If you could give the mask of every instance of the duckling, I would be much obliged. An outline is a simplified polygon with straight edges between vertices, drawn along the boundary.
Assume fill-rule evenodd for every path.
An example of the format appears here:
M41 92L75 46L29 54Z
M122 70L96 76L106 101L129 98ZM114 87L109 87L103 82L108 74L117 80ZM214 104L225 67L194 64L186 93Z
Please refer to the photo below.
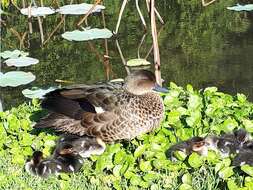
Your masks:
M159 125L163 118L164 114L164 108L163 101L158 93L153 92L153 90L161 92L168 92L168 90L159 86L156 82L155 76L152 72L145 70L137 70L126 77L124 86L112 83L92 85L84 85L74 86L56 90L46 95L42 103L42 107L51 111L52 112L33 127L38 128L52 128L58 131L60 131L81 136L86 135L100 138L103 142L110 142L123 139L129 140L134 138L139 135L152 131Z
M235 157L233 160L232 165L235 166L241 166L247 164L251 166L253 166L253 151L251 150L252 151L248 150L244 150L244 151L239 152Z
M243 147L245 143L246 142L248 141L250 136L247 132L246 130L241 128L242 129L236 130L232 133L227 133L223 135L219 138L219 140L217 144L217 147L221 152L223 156L227 156L230 154L239 153L240 151Z
M97 138L85 136L81 137L76 135L66 134L64 135L62 135L58 141L58 146L56 147L56 151L60 152L62 150L66 150L65 146L66 147L70 147L67 149L72 153L80 155L83 158L87 158L91 156L92 155L101 155L105 150L106 146L104 142L99 138L97 136Z
M45 159L43 161L43 153L39 151L35 151L33 154L32 159L28 160L25 166L26 171L32 174L40 176L45 178L52 174L56 174L60 172L64 172L68 173L73 172L78 172L82 166L83 162L83 158L89 157L94 154L99 155L103 153L105 149L105 145L100 139L92 137L86 137L88 136L81 137L74 135L63 135L58 141L55 149L51 158Z
M201 137L194 137L192 138L174 145L169 148L166 153L167 157L174 161L177 159L174 156L174 152L176 151L180 151L184 152L187 156L194 152L196 152L201 155L207 155L208 149L207 151L207 146L205 144L205 139Z
M53 174L57 174L61 172L68 172L66 173L73 172L77 172L82 166L83 161L82 161L80 156L70 152L68 147L66 147L66 150L62 149L60 153L55 152L53 158L43 159L43 153L40 151L35 151L33 154L32 158L26 162L25 166L25 170L29 173L45 178L49 177L49 175Z

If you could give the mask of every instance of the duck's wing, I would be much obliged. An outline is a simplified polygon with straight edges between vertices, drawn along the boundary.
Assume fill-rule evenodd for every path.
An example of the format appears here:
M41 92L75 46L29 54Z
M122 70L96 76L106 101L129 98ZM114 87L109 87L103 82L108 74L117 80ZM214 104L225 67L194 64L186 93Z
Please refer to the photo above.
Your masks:
M62 114L56 113L54 112L43 118L33 127L38 128L52 128L57 131L64 132L81 136L85 135L99 137L105 141L112 141L117 139L121 139L123 135L125 137L130 129L128 131L128 119L127 119L129 113L123 109L116 109L113 111L107 111L102 113L96 114L98 113L85 112L80 119L74 119ZM123 118L123 116L126 117L127 118Z
M78 110L78 107L83 110L87 112L98 113L106 111L110 111L124 103L125 98L122 87L123 83L105 83L107 84L89 85L78 85L67 87L63 89L58 89L47 94L46 94L45 98L42 103L42 107L48 109L52 111L64 114L62 110L59 112L59 108L64 109L68 109L69 111L72 109ZM64 104L65 106L61 105Z

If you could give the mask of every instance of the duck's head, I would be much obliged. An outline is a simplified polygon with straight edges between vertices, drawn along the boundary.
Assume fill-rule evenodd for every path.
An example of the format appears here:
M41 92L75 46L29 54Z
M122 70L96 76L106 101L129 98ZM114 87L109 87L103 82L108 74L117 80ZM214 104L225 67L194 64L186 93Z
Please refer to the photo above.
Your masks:
M168 89L162 87L156 83L156 79L155 75L151 71L145 70L138 70L133 72L125 78L125 89L129 92L136 95L141 95L152 91L163 92L165 93L168 92Z

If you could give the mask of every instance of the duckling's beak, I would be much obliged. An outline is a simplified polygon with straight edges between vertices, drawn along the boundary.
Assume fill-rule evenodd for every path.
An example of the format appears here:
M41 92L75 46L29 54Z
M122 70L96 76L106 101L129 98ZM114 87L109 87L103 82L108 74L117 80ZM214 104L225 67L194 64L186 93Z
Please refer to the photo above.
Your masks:
M159 84L155 83L155 85L152 90L159 92L166 93L170 92L169 91L168 89L160 86Z

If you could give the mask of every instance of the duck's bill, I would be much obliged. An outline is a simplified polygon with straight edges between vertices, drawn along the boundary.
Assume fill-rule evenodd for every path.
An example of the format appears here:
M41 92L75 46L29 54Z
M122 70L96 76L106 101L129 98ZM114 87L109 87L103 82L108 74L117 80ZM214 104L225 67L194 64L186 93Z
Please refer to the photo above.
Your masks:
M152 89L155 91L164 93L168 93L170 91L166 88L162 87L158 84L155 84L154 88Z

